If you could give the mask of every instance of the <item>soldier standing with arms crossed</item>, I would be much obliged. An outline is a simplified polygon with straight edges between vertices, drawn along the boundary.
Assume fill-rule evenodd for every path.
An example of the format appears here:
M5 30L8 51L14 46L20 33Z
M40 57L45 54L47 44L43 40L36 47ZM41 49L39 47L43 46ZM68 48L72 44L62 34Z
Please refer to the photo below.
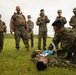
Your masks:
M58 10L57 13L58 15L55 20L61 20L64 26L67 22L66 18L62 16L62 10Z
M15 12L11 18L10 25L10 31L11 33L14 32L14 36L16 44L16 48L18 52L20 47L19 45L20 41L20 38L22 38L23 42L27 49L28 52L29 50L29 45L27 35L27 29L28 31L26 20L24 15L20 12L21 10L20 6L16 6L16 9L17 13Z
M45 14L44 9L41 9L40 12L40 18L39 16L36 22L36 25L39 26L39 30L38 39L38 49L41 50L41 40L43 37L43 50L46 50L46 45L47 33L47 23L51 22L50 21L46 15Z
M4 31L6 33L7 30L6 29L5 21L4 23L1 19L1 13L0 15L0 53L3 49L3 45L4 39Z
M27 22L28 26L28 30L29 36L28 34L30 41L31 39L31 47L33 47L34 43L34 39L33 32L34 24L32 20L31 22L31 15L28 15L27 17L28 21Z

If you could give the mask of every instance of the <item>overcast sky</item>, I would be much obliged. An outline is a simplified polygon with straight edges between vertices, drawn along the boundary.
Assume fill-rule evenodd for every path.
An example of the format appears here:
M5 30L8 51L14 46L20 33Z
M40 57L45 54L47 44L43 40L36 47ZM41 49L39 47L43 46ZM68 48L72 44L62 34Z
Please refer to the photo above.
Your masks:
M55 19L57 15L57 11L58 9L62 9L63 13L62 15L66 17L67 21L69 22L70 19L73 14L72 11L73 8L76 7L76 0L0 0L0 14L2 14L2 20L6 23L8 32L9 32L9 25L10 19L13 14L15 11L16 6L19 5L21 8L21 10L26 17L27 17L28 13L29 14L32 16L32 20L34 23L34 33L37 34L38 34L38 27L36 25L36 21L39 15L40 10L43 9L45 10L45 14L48 16L51 21L47 26L48 28L48 35L53 36L53 30L51 24ZM67 22L66 26L68 27L69 25Z

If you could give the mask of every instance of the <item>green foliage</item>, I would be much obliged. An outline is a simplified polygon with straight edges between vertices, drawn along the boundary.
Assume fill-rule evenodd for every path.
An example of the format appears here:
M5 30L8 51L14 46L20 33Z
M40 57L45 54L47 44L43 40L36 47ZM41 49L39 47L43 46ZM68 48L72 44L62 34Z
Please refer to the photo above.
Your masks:
M26 49L21 39L20 45L21 47L19 52L16 51L15 46L15 42L13 38L13 35L9 34L8 36L6 33L4 43L4 48L3 52L0 52L0 75L76 75L76 69L74 68L70 68L56 67L49 67L44 71L39 71L41 72L37 71L37 70L35 66L35 62L34 64L31 60L30 54L31 56L32 51L37 49L37 38L34 39L34 44L35 42L34 47L35 48L30 48L30 51L26 51ZM50 44L51 40L49 37L47 40L47 46Z

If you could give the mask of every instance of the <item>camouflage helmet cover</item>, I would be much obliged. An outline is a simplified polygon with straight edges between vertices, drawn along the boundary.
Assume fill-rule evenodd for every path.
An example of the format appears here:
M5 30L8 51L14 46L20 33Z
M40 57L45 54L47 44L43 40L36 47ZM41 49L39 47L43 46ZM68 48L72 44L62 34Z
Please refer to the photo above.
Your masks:
M62 12L63 11L59 9L57 12L58 14L59 12L62 13Z
M45 9L41 9L40 12L43 12L44 10Z
M73 10L73 12L76 11L76 6Z
M31 15L28 15L27 17L28 19L31 18Z

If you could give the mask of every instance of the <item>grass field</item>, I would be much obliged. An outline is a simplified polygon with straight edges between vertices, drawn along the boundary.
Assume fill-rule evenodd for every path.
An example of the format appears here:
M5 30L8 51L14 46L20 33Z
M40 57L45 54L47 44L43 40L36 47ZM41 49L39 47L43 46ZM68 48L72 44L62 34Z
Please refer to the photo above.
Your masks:
M34 48L30 48L30 49L29 53L27 50L26 52L26 49L22 41L22 39L20 43L21 47L19 52L16 51L15 46L15 42L13 38L13 35L7 35L6 33L4 43L4 49L1 53L0 51L0 75L76 75L76 68L70 68L56 67L49 67L44 71L37 71L36 66L35 68L35 63L33 63L30 59L31 57L30 56L32 52L32 51L37 49L37 36L35 36L34 43ZM47 47L51 41L51 38L48 38L47 41Z

